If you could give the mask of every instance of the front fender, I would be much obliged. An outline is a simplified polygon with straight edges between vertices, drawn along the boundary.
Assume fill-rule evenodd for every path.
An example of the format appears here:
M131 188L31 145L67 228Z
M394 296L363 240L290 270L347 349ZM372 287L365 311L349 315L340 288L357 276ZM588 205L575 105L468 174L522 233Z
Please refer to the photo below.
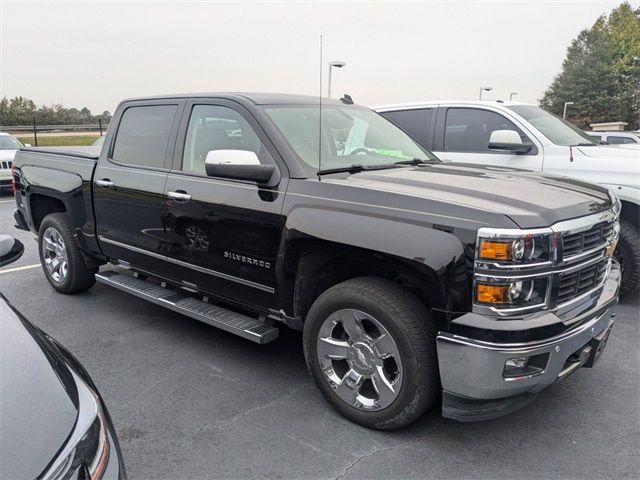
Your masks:
M320 241L341 252L356 249L369 253L372 262L387 260L401 263L416 273L421 278L424 289L429 291L433 309L447 313L467 311L469 299L467 267L467 258L473 255L476 230L457 229L409 221L399 216L368 215L346 209L300 206L291 210L287 217L286 238L290 248L298 240ZM295 249L287 248L287 253L295 255Z
M640 188L633 187L626 185L606 184L602 185L611 189L621 201L625 201L640 206Z
M427 266L436 272L440 272L457 259L463 258L465 249L461 240L452 233L413 223L408 223L403 219L378 216L365 216L359 213L334 209L306 208L301 207L293 210L287 217L287 230L294 231L307 237L360 248L391 255Z

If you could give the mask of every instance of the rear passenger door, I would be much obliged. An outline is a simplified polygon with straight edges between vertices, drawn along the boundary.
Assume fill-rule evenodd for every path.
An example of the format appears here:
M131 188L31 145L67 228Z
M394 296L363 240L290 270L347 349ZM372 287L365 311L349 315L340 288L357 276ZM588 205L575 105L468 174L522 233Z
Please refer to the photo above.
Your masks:
M434 139L434 152L439 158L456 162L470 163L527 169L537 171L542 171L542 149L538 147L538 143L511 120L500 112L476 107L441 107L439 112ZM519 134L523 143L531 143L535 146L527 154L516 154L512 152L490 149L489 144L491 133L497 130L514 130Z
M153 101L149 102L133 102L125 104L114 120L118 126L116 131L107 138L94 175L94 208L100 245L104 254L112 259L126 262L140 269L157 274L162 267L161 259L166 255L166 239L163 222L163 212L164 188L169 170L181 109L184 102L176 101Z
M281 213L287 181L286 171L276 151L255 119L244 107L230 100L203 99L190 101L185 108L173 165L165 186L166 206L165 224L169 246L167 261L173 264L173 277L193 288L252 307L265 308L275 305L278 253L284 221ZM262 185L249 181L207 176L205 170L205 159L210 151L246 150L254 152L261 163L276 165L276 173L270 186Z

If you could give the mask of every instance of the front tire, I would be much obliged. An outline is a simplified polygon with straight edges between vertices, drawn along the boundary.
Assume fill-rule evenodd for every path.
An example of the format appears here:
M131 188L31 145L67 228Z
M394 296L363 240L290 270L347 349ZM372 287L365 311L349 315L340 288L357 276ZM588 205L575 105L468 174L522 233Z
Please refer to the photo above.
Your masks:
M316 384L330 403L345 417L366 427L387 430L404 427L419 418L436 402L441 390L438 373L434 323L427 309L410 293L391 281L373 277L360 277L343 282L327 290L312 305L305 322L303 334L305 359Z
M80 250L75 241L71 227L66 213L54 213L46 216L40 225L38 242L41 265L49 282L53 288L62 293L69 294L87 290L95 284L95 275L99 269L95 268L88 268Z
M622 271L622 275L620 293L620 297L624 297L632 293L636 292L640 284L640 235L636 226L626 219L620 219L620 235L614 255L621 265Z

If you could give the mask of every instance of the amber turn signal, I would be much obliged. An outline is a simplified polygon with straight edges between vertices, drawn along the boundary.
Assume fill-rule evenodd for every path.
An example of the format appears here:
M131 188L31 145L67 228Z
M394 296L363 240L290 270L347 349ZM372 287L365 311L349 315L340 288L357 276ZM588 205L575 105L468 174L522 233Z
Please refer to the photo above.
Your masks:
M481 303L504 304L509 303L509 285L497 285L478 283L476 285L476 302Z
M479 257L482 259L512 261L512 242L502 242L482 239L480 242Z

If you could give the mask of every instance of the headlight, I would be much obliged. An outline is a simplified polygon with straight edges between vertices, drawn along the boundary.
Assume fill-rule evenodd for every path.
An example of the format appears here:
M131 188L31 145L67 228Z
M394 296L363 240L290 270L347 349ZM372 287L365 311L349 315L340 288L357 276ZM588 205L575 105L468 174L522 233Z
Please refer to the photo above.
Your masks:
M545 302L545 298L548 285L548 278L524 279L515 279L512 281L502 281L497 279L483 278L481 277L475 281L475 304L491 306L497 309L506 308L512 309L517 308L528 308L543 305Z
M554 262L553 231L549 228L524 231L517 230L482 228L478 232L474 272L473 303L477 310L506 315L538 309L546 305L548 292L550 288L550 276L547 272Z
M477 256L479 260L511 264L528 264L532 263L545 262L550 260L550 235L541 234L502 239L490 238L480 238L479 243Z
M101 407L101 402L94 392L76 374L72 373L78 387L78 417L73 431L64 447L49 469L40 478L47 480L66 480L72 477L80 469L85 469L91 480L96 480L102 477L109 457L109 440L107 430L107 422Z

